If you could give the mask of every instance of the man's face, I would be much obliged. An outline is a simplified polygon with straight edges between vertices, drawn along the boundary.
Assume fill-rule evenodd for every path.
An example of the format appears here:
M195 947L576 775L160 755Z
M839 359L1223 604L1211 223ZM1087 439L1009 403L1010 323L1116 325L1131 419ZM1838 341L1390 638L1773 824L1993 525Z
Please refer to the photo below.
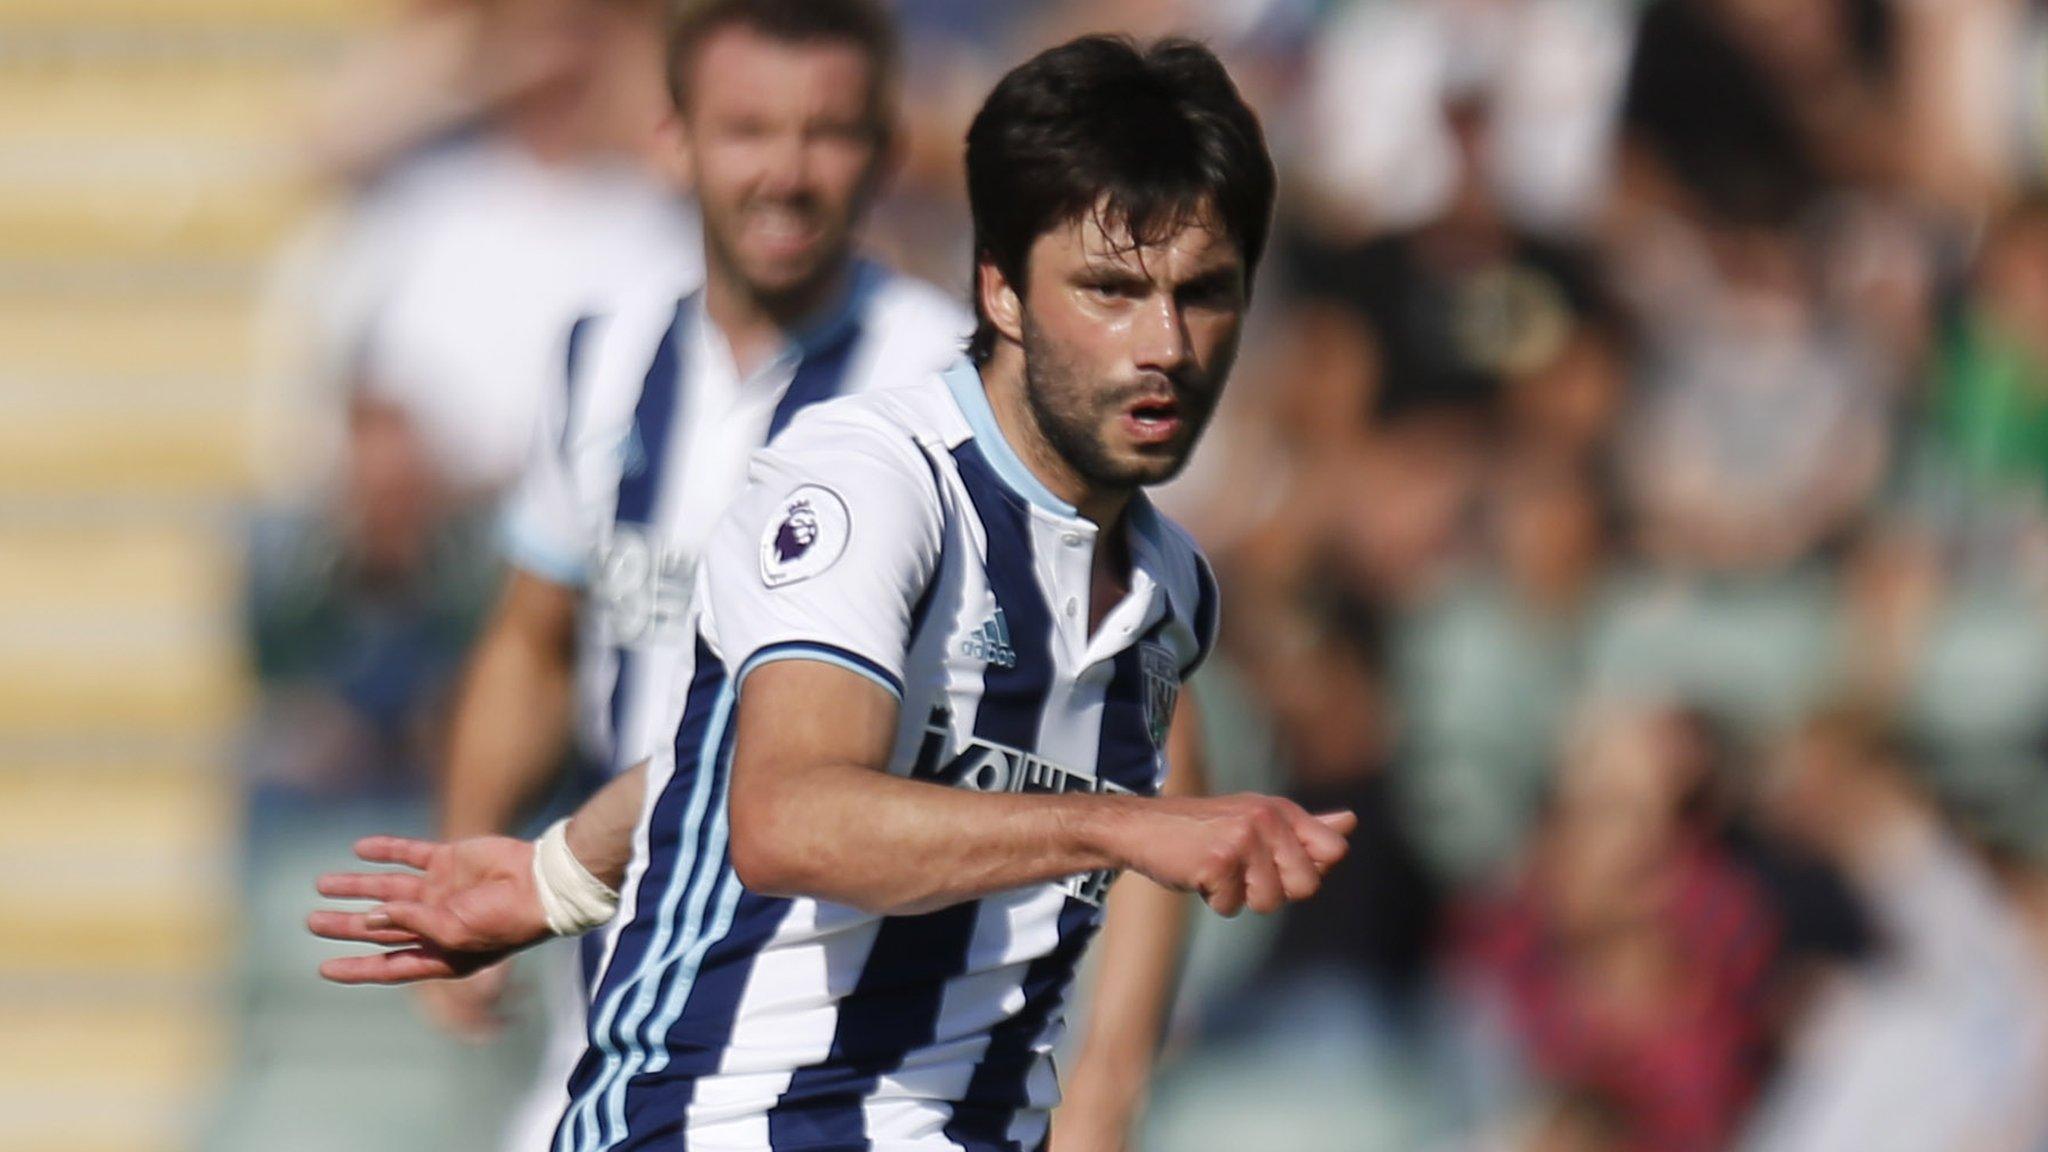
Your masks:
M1207 208L1161 242L1133 248L1125 228L1105 228L1097 212L1039 237L1030 251L1021 314L1026 400L1046 442L1085 483L1104 490L1162 483L1180 472L1213 412L1236 356L1247 299L1247 269L1238 247Z
M886 133L876 119L871 63L857 47L839 42L789 43L770 38L745 25L718 28L702 43L680 117L685 155L700 202L708 257L717 269L735 277L751 295L768 302L799 299L827 283L847 258L854 230L875 183L883 159Z

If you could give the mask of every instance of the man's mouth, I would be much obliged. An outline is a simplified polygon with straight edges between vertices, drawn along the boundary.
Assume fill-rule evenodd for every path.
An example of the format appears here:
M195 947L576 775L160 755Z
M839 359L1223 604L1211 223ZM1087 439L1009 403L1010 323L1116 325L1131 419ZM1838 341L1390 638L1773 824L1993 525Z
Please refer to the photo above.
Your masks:
M1126 406L1122 413L1121 422L1127 435L1139 445L1157 445L1169 442L1179 433L1183 420L1180 403L1171 397L1140 399Z
M779 254L791 254L805 250L817 242L820 233L814 220L806 213L778 207L755 209L749 213L748 230L763 246Z

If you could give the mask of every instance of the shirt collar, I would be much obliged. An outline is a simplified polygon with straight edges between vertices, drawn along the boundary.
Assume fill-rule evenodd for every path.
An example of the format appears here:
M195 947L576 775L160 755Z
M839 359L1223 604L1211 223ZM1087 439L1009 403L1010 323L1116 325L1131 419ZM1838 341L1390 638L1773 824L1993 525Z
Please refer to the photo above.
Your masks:
M943 377L985 458L998 477L1019 496L1043 510L1067 520L1080 520L1077 509L1051 492L1023 462L1002 433L977 368L964 357L944 372ZM1124 509L1123 524L1130 545L1134 580L1141 575L1163 588L1169 550L1163 520L1145 492L1135 491Z
M746 379L751 381L784 376L807 359L827 353L859 335L866 311L889 274L882 266L865 259L855 259L850 270L848 284L836 299L799 323L786 339L779 354ZM733 362L728 340L709 315L706 293L701 287L693 293L692 306L705 337L723 344L728 362Z
M944 372L944 379L984 456L999 478L1018 495L1033 505L1062 518L1071 520L1079 518L1076 508L1058 497L1025 465L1004 436L987 397L986 389L977 369L970 360L963 358Z

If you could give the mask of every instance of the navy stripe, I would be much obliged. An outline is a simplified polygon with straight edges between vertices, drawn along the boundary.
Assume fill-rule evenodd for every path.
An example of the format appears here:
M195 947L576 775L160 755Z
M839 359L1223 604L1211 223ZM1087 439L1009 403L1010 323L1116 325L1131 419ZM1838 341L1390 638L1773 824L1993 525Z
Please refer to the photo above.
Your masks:
M715 951L733 946L735 936L744 936L743 967L750 969L752 959L780 919L777 914L762 933L758 924L731 934L707 952L686 992L682 1009L660 1036L647 1035L642 1050L658 1050L668 1057L659 1068L648 1064L626 1085L623 1108L625 1127L610 1146L613 1150L664 1145L674 1152L682 1147L680 1139L692 1093L679 1083L715 1070L716 1060L723 1055L744 981L719 980L706 987L708 965ZM721 899L736 895L740 884L731 869L729 843L719 843L714 860L711 842L715 825L723 829L730 784L731 757L738 725L736 713L723 734L711 764L699 768L717 772L711 809L720 818L704 820L694 856L702 867L715 868L717 879L707 899L706 922ZM684 965L678 964L662 975L656 1005L667 1004ZM690 1018L693 1004L723 1012L723 1026ZM652 1014L645 1030L651 1033L658 1022Z
M633 417L631 436L616 496L614 522L620 525L647 525L652 519L669 461L669 439L682 386L683 338L691 297L687 297L677 305L643 380ZM616 664L608 709L611 741L609 770L616 772L623 767L616 759L624 753L625 713L637 672L638 655L624 646L614 648Z
M715 715L727 680L725 669L700 638L696 647L697 660L675 742L675 772L660 794L648 819L648 863L635 891L635 915L619 932L610 961L601 974L592 1005L623 998L645 963L660 919L654 912L681 868L693 868L695 857L682 855L680 841L696 772L705 769L695 759ZM589 1019L589 1045L569 1081L571 1102L579 1102L597 1086L609 1056L616 1057L625 1052L623 1013L616 1013L601 1027L600 1012L593 1009ZM578 1148L574 1119L591 1112L572 1103L557 1130L556 1148Z
M1036 749L1039 723L1051 685L1053 616L1036 579L1028 505L1003 482L971 439L953 451L959 473L988 540L986 572L992 593L1009 626L1016 655L1014 668L990 663L984 672L983 699L977 710L976 736L1027 751Z
M856 987L841 1000L834 1038L826 1060L797 1072L768 1118L771 1147L866 1148L862 1103L883 1075L897 1069L914 1049L933 1043L947 981L965 972L981 902L971 901L926 914L886 918L879 926ZM1052 683L1052 615L1034 575L1028 507L1003 483L971 440L953 452L964 484L989 541L986 567L992 591L1011 628L1015 667L988 666L974 730L979 738L1029 751L1036 748L1039 724Z
M738 892L738 901L729 932L706 953L681 1015L663 1040L671 1061L659 1073L642 1076L629 1086L626 1101L627 1136L614 1152L627 1152L660 1146L667 1152L683 1152L682 1132L693 1093L687 1084L716 1071L727 1050L736 1022L738 1007L762 949L780 927L792 906L791 900L742 891L730 868L727 854L719 888L719 899Z
M595 990L602 967L606 934L600 931L594 931L577 938L580 986L587 1004Z
M805 407L837 396L842 389L854 349L858 346L862 326L854 324L829 344L804 358L772 415L767 438L771 442Z
M1112 678L1106 689L1102 713L1096 771L1099 777L1140 794L1151 795L1159 785L1157 767L1160 748L1152 739L1148 701L1149 688L1143 667L1143 649L1156 644L1172 618L1168 615L1155 624L1138 642L1124 649L1114 657Z
M1102 910L1070 897L1059 915L1057 946L1028 965L1022 986L1025 999L1022 1009L990 1030L990 1042L963 1095L964 1106L956 1107L943 1132L947 1138L964 1145L1023 1152L1022 1145L1007 1136L1015 1115L1029 1104L1028 1087L1031 1071L1049 1056L1038 1048L1063 1005L1080 958L1099 927Z

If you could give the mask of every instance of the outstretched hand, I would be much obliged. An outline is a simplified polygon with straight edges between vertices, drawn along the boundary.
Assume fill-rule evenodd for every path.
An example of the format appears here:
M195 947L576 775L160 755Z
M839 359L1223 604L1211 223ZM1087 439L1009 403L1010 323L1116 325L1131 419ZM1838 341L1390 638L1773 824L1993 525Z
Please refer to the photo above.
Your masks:
M413 871L339 872L321 876L316 889L329 898L378 901L369 912L315 911L306 922L313 934L329 939L387 946L385 952L328 959L319 966L322 977L340 984L401 984L465 976L549 936L533 874L533 845L508 837L479 837L444 843L376 835L356 842L356 855L366 863L403 865Z
M1228 918L1247 908L1264 915L1315 895L1326 872L1348 854L1348 837L1357 827L1356 815L1348 811L1312 814L1283 798L1248 793L1231 796L1157 799L1145 803L1142 822L1134 827L1127 852L1128 866L1168 888L1198 893L1214 911Z

